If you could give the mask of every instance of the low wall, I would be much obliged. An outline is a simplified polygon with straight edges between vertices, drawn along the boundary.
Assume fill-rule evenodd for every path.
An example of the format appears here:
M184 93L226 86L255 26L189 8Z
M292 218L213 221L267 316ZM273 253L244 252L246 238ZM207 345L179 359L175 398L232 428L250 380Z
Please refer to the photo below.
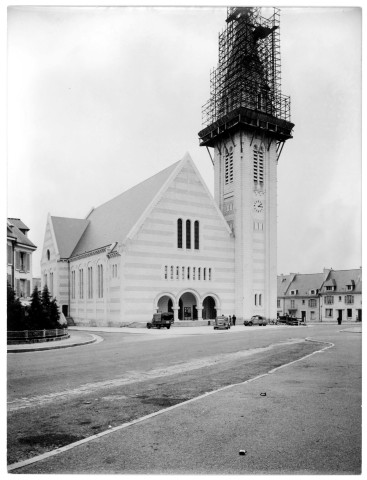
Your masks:
M46 342L65 339L70 337L70 335L67 328L60 329L29 330L19 331L7 331L7 345L18 344L37 343Z

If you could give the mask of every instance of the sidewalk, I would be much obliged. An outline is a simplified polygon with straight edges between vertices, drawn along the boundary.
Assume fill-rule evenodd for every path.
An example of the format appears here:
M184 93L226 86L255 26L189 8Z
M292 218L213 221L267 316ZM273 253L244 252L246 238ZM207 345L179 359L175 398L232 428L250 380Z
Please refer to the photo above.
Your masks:
M7 345L7 353L22 353L29 352L50 350L73 347L76 346L85 345L99 341L101 341L100 337L91 333L80 331L72 331L71 332L69 328L70 337L66 339L59 340L39 343L21 344L16 345Z

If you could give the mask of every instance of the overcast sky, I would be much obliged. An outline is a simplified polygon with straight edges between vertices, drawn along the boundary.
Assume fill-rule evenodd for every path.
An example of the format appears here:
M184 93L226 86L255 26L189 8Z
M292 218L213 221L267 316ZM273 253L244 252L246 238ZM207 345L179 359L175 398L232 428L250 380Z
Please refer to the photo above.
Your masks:
M226 10L218 7L185 8L69 7L11 7L8 12L8 216L20 218L30 227L29 237L38 247L34 257L34 276L40 276L40 260L48 211L55 216L84 218L92 207L96 207L180 159L189 152L212 193L213 191L213 168L206 148L199 146L197 133L201 130L201 107L209 99L210 69L216 67L218 59L218 32L225 27ZM286 142L278 164L278 273L315 273L326 267L337 269L358 268L361 264L361 10L357 8L330 8L282 8L281 16L282 93L291 96L292 120L295 124L294 138Z

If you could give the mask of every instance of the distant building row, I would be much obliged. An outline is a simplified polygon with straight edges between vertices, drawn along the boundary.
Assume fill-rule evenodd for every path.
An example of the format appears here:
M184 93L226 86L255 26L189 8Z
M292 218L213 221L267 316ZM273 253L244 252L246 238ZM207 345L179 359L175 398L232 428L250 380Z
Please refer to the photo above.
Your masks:
M307 274L292 273L288 275L279 275L277 290L277 311L278 315L290 314L307 322L331 322L340 319L346 321L362 321L362 269L342 270L324 269L323 273Z

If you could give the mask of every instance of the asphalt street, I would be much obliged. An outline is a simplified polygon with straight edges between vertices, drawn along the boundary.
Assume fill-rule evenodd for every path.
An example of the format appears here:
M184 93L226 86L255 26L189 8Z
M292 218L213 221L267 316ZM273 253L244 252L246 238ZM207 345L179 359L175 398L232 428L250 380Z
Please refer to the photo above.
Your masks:
M221 380L217 392L212 388L177 404L155 410L131 422L123 422L101 432L99 437L91 436L72 448L62 448L41 460L19 468L10 467L13 473L94 473L249 474L271 473L276 474L358 474L361 469L361 333L352 328L332 326L307 328L289 327L278 329L246 330L228 335L180 335L174 343L174 337L145 342L136 335L135 347L143 344L148 358L155 359L158 351L169 359L169 364L173 364L172 343L181 362L196 359L205 363L216 354L232 355L229 365L233 366L233 371L239 371L239 365L247 363L246 358L240 358L238 342L242 344L241 351L259 348L249 377L237 378L234 386ZM11 367L10 384L14 381L12 402L19 396L17 367L27 371L24 361L32 354L21 354ZM301 345L295 339L309 336L318 341L314 353L295 351ZM216 371L215 364L201 364L198 370L205 379L205 372ZM284 358L284 352L293 349L294 360ZM27 384L25 397L32 394L32 388ZM264 356L271 361L264 371ZM30 369L36 379L37 366ZM94 347L108 346L105 340ZM285 361L273 361L282 354ZM114 339L108 347L114 352ZM41 385L40 393L49 391ZM156 361L154 367L158 368L162 364ZM271 344L277 344L276 348L268 349ZM178 378L176 373L166 378ZM183 353L177 352L181 343ZM89 350L92 345L79 348ZM137 365L143 369L143 360ZM66 363L77 358L72 356ZM79 384L72 381L73 387ZM56 390L62 386L57 383Z

